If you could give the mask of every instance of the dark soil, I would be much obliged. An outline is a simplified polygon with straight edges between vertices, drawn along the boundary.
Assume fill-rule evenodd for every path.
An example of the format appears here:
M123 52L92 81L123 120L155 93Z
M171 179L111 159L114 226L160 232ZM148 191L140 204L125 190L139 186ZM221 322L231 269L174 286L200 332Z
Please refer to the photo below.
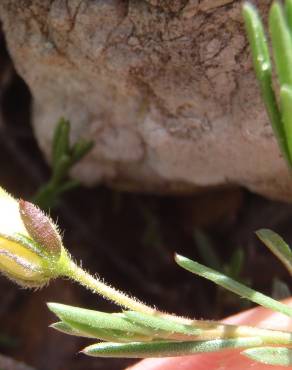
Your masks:
M225 294L210 283L194 276L178 267L172 258L175 252L201 260L194 237L194 229L200 229L207 235L223 263L227 263L236 247L241 247L245 255L244 266L241 276L242 280L248 280L253 287L265 293L271 293L273 279L277 277L288 283L288 275L281 266L256 239L254 231L262 227L268 227L282 234L288 242L292 242L292 206L267 200L239 188L227 189L214 189L197 195L184 197L159 197L147 195L120 193L100 186L90 189L81 187L64 196L58 208L50 212L65 232L64 236L65 244L77 260L82 260L83 266L103 277L114 286L166 311L198 318L219 318L244 308L241 300ZM90 342L86 340L60 334L47 327L56 319L46 308L46 302L53 301L101 310L112 311L117 308L71 282L58 280L39 291L22 290L1 276L0 281L1 300L0 305L0 353L24 362L40 370L123 369L134 361L89 358L77 352ZM15 72L6 51L3 39L0 40L0 69L1 113L3 122L0 126L0 184L16 196L29 199L49 176L50 170L37 146L30 123L30 107L31 99L28 89Z

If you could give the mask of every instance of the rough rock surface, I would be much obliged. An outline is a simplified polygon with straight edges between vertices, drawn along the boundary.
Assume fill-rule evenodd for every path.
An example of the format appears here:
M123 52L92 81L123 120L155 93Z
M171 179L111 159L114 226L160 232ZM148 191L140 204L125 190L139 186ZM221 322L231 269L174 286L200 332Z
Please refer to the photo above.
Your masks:
M95 146L92 152L76 169L74 174L88 184L102 182L122 188L161 192L185 192L208 186L231 184L239 184L259 193L279 199L292 199L292 181L279 151L263 108L254 76L242 21L241 0L0 0L0 13L9 48L17 69L29 86L34 98L33 109L35 131L40 145L49 160L51 136L55 123L61 115L70 119L73 125L72 140L80 136L94 138ZM272 1L258 0L257 4L264 12Z

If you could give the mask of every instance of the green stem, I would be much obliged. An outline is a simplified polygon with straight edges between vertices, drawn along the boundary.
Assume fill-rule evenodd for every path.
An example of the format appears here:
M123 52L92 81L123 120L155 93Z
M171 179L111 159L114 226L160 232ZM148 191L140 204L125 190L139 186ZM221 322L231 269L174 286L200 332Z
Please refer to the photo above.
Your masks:
M117 290L103 282L99 279L92 276L72 261L70 260L65 270L64 275L77 282L93 292L98 294L122 307L139 312L151 314L158 312L153 308L146 305L135 298L133 298L118 290Z

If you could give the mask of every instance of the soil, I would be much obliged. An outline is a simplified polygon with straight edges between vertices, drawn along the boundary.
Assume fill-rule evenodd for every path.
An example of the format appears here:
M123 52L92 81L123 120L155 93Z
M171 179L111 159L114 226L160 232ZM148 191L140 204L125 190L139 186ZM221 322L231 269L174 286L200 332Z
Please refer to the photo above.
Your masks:
M241 310L243 305L240 299L224 294L210 283L194 276L178 267L173 260L174 251L200 261L200 255L194 233L198 228L206 234L224 264L228 263L235 248L241 247L245 255L241 279L248 280L253 287L265 293L271 293L273 280L276 276L288 284L288 275L278 262L265 249L255 237L254 231L262 227L268 227L280 233L288 242L292 242L292 205L270 201L238 188L215 188L193 196L175 197L161 197L130 193L123 193L100 186L93 188L78 188L64 196L58 207L50 212L52 217L57 220L64 233L65 244L76 259L92 272L96 272L114 286L166 311L197 318L216 319ZM57 333L48 326L56 320L46 307L46 302L54 301L111 312L118 309L71 282L58 280L39 291L22 290L1 276L0 281L1 300L0 307L0 353L27 364L38 370L122 369L132 364L133 360L95 359L77 353L91 341ZM16 196L29 199L43 182L49 178L50 171L37 145L31 128L30 113L31 98L27 87L15 72L7 54L4 43L1 38L0 53L1 112L0 137L0 184Z

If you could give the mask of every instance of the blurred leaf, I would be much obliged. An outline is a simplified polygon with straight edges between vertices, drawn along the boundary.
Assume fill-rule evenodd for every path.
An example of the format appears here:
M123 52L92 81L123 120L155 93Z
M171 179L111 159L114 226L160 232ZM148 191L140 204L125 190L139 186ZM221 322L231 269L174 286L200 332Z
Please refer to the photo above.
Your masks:
M291 292L287 284L281 280L277 278L275 278L273 279L272 292L272 296L273 298L278 300L282 300L286 298L291 296Z
M292 349L287 348L283 347L261 347L259 348L251 348L246 350L242 352L245 356L255 361L269 365L284 366L292 366Z
M70 140L69 136L70 132L70 122L62 118L59 121L55 128L52 144L52 172L50 180L40 188L33 198L32 201L42 209L47 210L57 205L61 195L66 192L75 188L81 184L77 181L67 179L71 168L87 154L93 148L93 142L81 139L72 146L70 146Z
M292 252L290 248L286 242L282 239L283 238L273 231L268 229L261 229L256 232L256 234L261 241L265 244L284 265L286 267L290 274L292 274Z
M52 156L53 166L56 166L60 158L64 156L69 154L69 141L70 125L69 121L64 119L65 118L61 118L57 124L54 133L52 145Z
M205 263L212 268L216 269L217 270L222 270L222 265L223 265L221 260L207 235L198 229L197 228L194 232L194 237L199 254L203 262Z
M242 271L244 260L244 252L242 248L236 248L231 257L230 261L228 264L228 276L229 276L235 279L240 279L240 275Z

